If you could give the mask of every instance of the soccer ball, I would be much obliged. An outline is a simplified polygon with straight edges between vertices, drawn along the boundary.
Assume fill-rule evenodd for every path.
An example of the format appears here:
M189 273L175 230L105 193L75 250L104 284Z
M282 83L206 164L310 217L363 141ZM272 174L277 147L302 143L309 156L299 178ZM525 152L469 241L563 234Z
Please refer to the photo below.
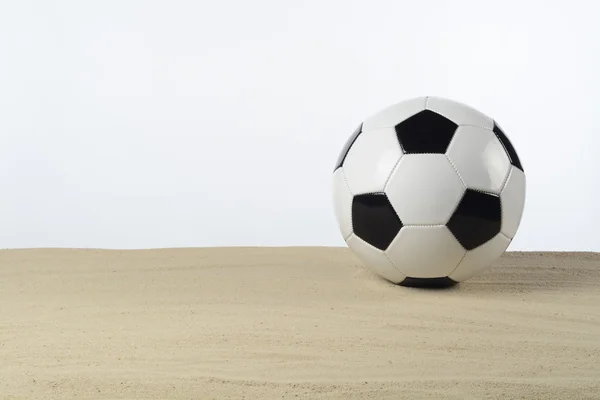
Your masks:
M339 156L333 172L333 204L340 231L347 245L362 263L388 281L405 286L449 286L469 279L488 268L505 252L515 235L520 224L525 203L526 181L523 167L513 146L496 121L467 105L444 98L427 96L406 100L390 106L364 120L349 138Z

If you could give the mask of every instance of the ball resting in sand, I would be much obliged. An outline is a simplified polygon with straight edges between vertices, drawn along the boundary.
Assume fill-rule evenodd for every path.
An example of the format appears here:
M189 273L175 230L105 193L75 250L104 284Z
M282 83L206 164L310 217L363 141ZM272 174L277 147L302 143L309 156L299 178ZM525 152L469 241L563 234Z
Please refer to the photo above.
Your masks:
M407 286L446 286L469 279L487 268L505 252L517 232L525 204L526 182L523 166L511 142L495 120L467 105L439 97L419 97L399 102L365 119L348 139L339 156L333 172L333 200L341 234L351 250L368 268L389 281Z

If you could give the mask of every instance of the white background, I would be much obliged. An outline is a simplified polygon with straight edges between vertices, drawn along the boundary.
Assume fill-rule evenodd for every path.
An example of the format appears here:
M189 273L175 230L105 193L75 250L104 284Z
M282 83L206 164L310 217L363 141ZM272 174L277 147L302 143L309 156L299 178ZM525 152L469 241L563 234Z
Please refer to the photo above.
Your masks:
M129 248L250 245L344 245L334 218L331 196L331 174L338 152L361 119L399 100L424 95L442 96L466 103L498 120L521 156L528 180L527 202L522 224L509 250L600 250L600 160L600 29L597 22L600 7L591 1L324 1L231 0L219 1L31 1L0 1L0 247L84 247Z

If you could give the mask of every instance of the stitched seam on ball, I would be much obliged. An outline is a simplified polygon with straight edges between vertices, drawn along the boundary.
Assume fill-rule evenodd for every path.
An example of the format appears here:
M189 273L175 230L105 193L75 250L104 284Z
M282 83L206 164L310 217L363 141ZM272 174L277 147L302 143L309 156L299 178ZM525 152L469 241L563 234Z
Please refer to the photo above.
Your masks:
M383 191L385 194L387 187L387 186L392 176L396 170L400 162L404 155L404 152L398 159L391 170L387 177L383 187ZM402 148L401 151L403 152Z
M511 241L515 238L513 237L515 236L511 237L507 235L503 232L504 230L504 226L501 225L501 229L499 233L500 234L509 240L511 240ZM515 231L515 235L516 237L516 233Z
M468 186L467 189L473 191L481 193L498 197L500 196L502 190L501 189L497 192L495 192L479 188L475 186Z
M511 165L511 168L508 173L499 192L498 196L500 200L500 234L504 228L505 223L504 220L505 212L504 208L504 203L502 200L502 194L507 185L509 179L513 173L515 167Z
M448 277L454 273L459 267L462 263L466 256L468 251L465 250L465 251L461 259L456 266L448 275Z
M406 274L398 268L392 260L385 251L383 253L386 258L395 269L406 278Z
M427 109L429 97L431 96L425 96L425 100L424 109Z
M353 232L347 237L349 238L345 238L344 241L345 241L347 246L349 246L348 240L349 241L351 239L354 234Z
M493 132L495 136L500 143L503 148L511 166L514 166L513 162L516 161L512 159L508 150L504 142L499 136L496 132ZM496 123L495 119L494 121L494 125L497 126Z
M468 190L469 190L480 193L492 196L499 197L501 196L497 193L490 192L488 191L475 188L469 187Z
M343 239L346 241L350 239L354 233L355 232L351 231L347 238ZM352 220L351 222L351 227L352 225Z
M348 191L353 198L354 194L351 189L347 181L347 179L345 173L342 166L341 172L345 185L348 190Z
M359 237L355 235L357 238L363 242L369 247L375 250L382 253L390 263L394 269L395 269L405 277L406 277L406 274L405 274L399 269L398 268L389 257L386 252L385 250L382 250L375 247L369 243L365 241ZM367 267L369 267L368 264Z
M467 251L463 246L461 242L458 239L452 230L446 226L447 229L459 245L466 251Z
M446 226L446 224L404 224L403 227L441 227Z
M509 246L510 244L513 240L515 238L511 238L504 234L505 233L500 232L499 235L500 235L507 239L508 241L509 239ZM508 246L507 247L508 249Z
M405 153L406 155L413 156L417 156L432 155L439 156L447 154L444 152L419 152L417 153Z
M460 243L450 228L449 229L448 224L458 208L458 207L466 195L467 191L467 189L465 189L462 194L458 200L455 204L450 215L447 219L445 225L452 235L455 236L455 239Z
M465 182L459 172L457 168L448 155L448 154L445 153L444 155L449 162L459 178L465 190L467 189L467 186Z
M464 189L462 194L454 205L450 214L447 218L446 220L446 224L448 223L456 211L461 202L466 194L468 188L466 184L463 180L454 164L453 163L450 159L446 153L446 157L452 166L461 181L463 185L463 189Z
M475 127L487 130L493 132L493 128L491 128L479 125L471 124L459 124L458 127Z
M512 164L508 174L507 175L500 190L500 195L504 191L507 185L509 179L512 175L516 166L515 168Z
M345 175L345 170L344 172L343 167L341 167L341 172L344 183L347 189L350 194L351 201L350 206L350 233L346 239L344 240L348 240L354 232L353 228L352 213L352 205L353 201L352 201L354 196L351 189L350 188Z

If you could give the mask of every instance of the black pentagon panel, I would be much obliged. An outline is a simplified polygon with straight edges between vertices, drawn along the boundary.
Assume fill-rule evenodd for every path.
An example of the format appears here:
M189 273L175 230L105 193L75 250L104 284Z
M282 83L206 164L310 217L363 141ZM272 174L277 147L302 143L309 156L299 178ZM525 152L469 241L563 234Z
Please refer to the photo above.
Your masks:
M401 221L390 203L385 193L371 193L354 196L352 204L352 220L353 232L364 241L381 250L385 250L399 232L403 225Z
M362 131L362 122L359 125L347 140L338 157L334 171L341 167L351 147L358 137Z
M503 131L494 120L493 131L498 139L499 139L505 150L509 158L512 165L524 172L524 170L515 149L510 141Z
M399 285L408 287L425 288L445 288L453 286L459 283L448 277L430 278L416 278L408 277L403 280Z
M397 136L404 153L409 154L445 153L453 137L458 125L445 117L437 113L430 110L424 110L414 115L395 126Z
M472 250L487 242L499 233L501 229L501 204L499 195L485 193L477 191L468 188L454 213L446 225L456 238L466 250Z

